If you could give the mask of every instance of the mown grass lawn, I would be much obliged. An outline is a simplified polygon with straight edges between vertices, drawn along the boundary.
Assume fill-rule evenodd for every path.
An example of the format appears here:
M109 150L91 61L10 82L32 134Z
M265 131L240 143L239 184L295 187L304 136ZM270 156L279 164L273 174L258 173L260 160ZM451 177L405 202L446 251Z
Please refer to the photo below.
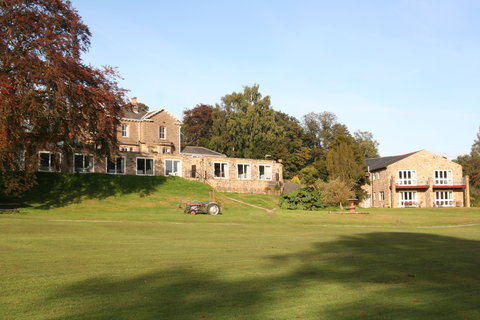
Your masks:
M480 209L469 208L437 209L372 209L368 215L342 215L325 212L278 211L272 214L228 200L222 193L216 195L223 204L224 214L219 216L192 216L183 214L177 207L179 200L208 200L208 186L173 178L160 181L154 180L146 193L129 190L97 197L85 195L53 205L53 201L32 195L20 214L0 214L0 319L346 319L480 319ZM276 198L228 194L227 196L264 206L275 205Z

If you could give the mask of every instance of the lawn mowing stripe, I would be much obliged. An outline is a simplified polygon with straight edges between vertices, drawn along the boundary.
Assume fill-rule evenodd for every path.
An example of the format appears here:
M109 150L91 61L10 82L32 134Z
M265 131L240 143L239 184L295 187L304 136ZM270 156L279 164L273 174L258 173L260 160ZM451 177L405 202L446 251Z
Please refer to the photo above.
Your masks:
M119 220L94 220L64 219L34 219L28 218L28 220L49 221L54 222L68 222L101 223L146 223L150 224L154 223L165 224L192 225L196 224L217 225L248 225L248 223L233 223L211 222L184 222L162 221L141 221ZM313 227L342 227L365 228L383 228L406 229L412 228L415 229L433 229L474 227L475 226L480 226L480 224L471 223L473 224L446 225L442 226L441 225L433 226L404 226L382 225L355 225L333 224L300 224L298 225ZM12 218L8 217L3 219L14 220L27 220L23 218Z

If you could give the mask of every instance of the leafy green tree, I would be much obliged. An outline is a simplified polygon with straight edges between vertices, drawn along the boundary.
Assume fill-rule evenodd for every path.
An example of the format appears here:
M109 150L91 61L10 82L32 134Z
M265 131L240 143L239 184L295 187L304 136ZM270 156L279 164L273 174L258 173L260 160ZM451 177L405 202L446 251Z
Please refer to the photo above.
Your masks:
M273 146L272 155L277 159L282 159L284 171L284 177L288 179L292 177L300 171L305 166L309 159L311 150L307 147L303 146L304 131L297 119L284 113L275 110L275 118L276 124L281 131L281 135L277 136L278 140L276 144Z
M251 87L245 86L243 92L240 93L234 92L223 97L221 103L216 105L212 113L213 123L212 131L213 131L209 146L211 148L232 157L247 158L264 158L269 155L273 156L276 150L275 149L280 137L284 136L284 132L282 128L277 125L274 111L270 106L270 96L263 97L259 90L259 86L255 85Z
M458 156L454 161L462 165L464 175L470 176L470 182L473 187L480 188L480 129L477 136L472 145L471 149L470 154Z
M345 140L343 140L338 142L335 146L328 150L325 156L326 169L329 174L329 179L338 179L342 181L352 188L359 180L359 179L365 175L364 168L364 158L359 156L358 151L353 144L349 143Z
M307 114L303 118L302 124L305 131L305 135L304 144L311 149L311 161L315 162L321 159L329 148L332 142L339 136L350 135L346 126L337 122L337 116L333 113L324 111L326 112L316 113L312 112Z
M479 131L477 134L476 139L475 138L473 145L472 143L471 151L470 155L474 158L480 158L480 128ZM480 168L478 168L479 169L480 171Z
M462 165L463 170L463 174L466 175L470 176L470 181L473 186L479 185L480 187L479 181L475 178L478 173L480 169L480 157L479 157L474 154L470 153L471 154L462 155L457 157L454 161Z
M480 206L480 129L473 143L471 149L470 154L462 155L457 157L454 161L462 165L464 175L468 175L470 177L471 195L471 205L476 206Z
M379 156L378 147L379 143L373 138L373 134L371 132L365 131L357 130L354 134L355 143L357 144L361 151L365 159L372 158L378 158Z
M220 151L230 156L237 157L281 159L284 166L284 176L288 179L300 171L310 158L310 149L303 145L304 131L297 119L284 113L271 109L269 96L263 97L259 91L259 86L255 85L251 87L245 86L243 92L230 94L223 97L222 102L214 108L212 113L213 125L212 136L208 144L210 148Z

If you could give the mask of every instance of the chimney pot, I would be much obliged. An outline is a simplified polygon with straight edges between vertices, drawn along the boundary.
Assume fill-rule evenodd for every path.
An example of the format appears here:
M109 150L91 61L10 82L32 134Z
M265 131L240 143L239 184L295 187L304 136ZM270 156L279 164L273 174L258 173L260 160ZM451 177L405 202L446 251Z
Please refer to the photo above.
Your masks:
M132 111L136 113L138 113L137 98L138 97L132 97L131 100Z

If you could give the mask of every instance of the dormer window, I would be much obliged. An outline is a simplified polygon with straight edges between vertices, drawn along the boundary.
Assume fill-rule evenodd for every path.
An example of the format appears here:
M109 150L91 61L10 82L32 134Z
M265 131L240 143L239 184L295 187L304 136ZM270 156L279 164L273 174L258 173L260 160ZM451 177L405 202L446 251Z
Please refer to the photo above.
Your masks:
M129 134L128 129L128 124L122 124L121 127L121 131L122 137L126 137L130 136L127 134Z
M162 139L166 139L166 127L164 126L160 126L159 129L159 138Z

